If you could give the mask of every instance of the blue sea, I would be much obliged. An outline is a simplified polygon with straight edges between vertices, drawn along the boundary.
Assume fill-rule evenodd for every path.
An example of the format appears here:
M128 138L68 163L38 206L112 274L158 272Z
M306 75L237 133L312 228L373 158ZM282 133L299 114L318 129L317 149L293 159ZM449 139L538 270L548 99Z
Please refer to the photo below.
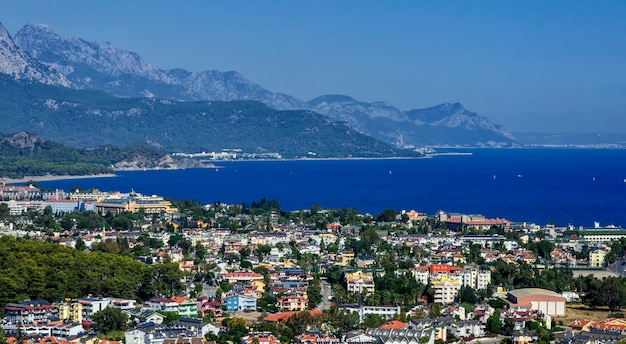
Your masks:
M540 224L553 223L560 225L591 226L597 221L604 225L626 226L626 150L580 149L478 149L469 151L471 155L440 156L422 159L345 160L247 161L217 162L222 168L150 171L117 172L117 177L51 181L38 183L44 187L69 190L74 186L127 192L132 190L145 194L156 194L177 199L183 198L209 203L216 201L235 204L259 200L264 197L277 199L284 210L308 209L315 204L328 208L354 208L358 211L375 215L386 208L412 210L432 214L440 210L497 217Z

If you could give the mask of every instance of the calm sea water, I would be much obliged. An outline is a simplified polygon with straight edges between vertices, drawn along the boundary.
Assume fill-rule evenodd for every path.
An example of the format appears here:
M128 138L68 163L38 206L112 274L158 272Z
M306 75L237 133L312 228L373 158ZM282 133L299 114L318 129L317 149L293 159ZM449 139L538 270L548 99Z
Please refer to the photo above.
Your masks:
M156 194L169 197L198 200L207 203L217 201L232 203L250 202L264 197L277 199L285 210L307 209L316 204L329 208L351 207L361 212L377 213L387 208L414 210L431 214L441 210L485 215L489 217L502 217L515 221L526 221L541 224L553 222L559 225L592 226L594 222L626 226L626 150L509 149L481 149L472 151L472 156L442 156L429 159L352 160L312 161L254 161L220 162L221 169L194 169L167 171L118 172L118 177L40 182L41 186L68 190L74 186L104 190L136 191L145 194Z

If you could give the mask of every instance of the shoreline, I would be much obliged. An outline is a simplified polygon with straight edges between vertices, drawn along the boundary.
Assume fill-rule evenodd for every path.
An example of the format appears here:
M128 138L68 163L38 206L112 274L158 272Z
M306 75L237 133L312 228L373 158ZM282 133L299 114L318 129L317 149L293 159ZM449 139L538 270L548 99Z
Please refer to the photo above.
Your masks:
M29 181L40 182L77 179L106 178L115 177L119 176L115 172L137 172L146 171L169 170L202 169L221 169L226 166L212 165L211 166L193 167L162 168L158 167L154 168L123 168L115 170L113 173L84 175L56 175L34 176L27 176L20 178L10 178L0 177L0 184L22 184ZM425 159L433 158L439 156L460 156L473 155L469 152L445 152L441 153L426 154L422 156L414 157L352 157L330 158L297 158L275 159L224 159L219 161L231 163L232 162L269 162L292 161L348 161L352 160L356 161L363 160L402 160Z
M0 178L0 182L4 184L20 184L25 183L29 181L39 182L60 180L79 179L100 178L104 178L117 177L116 173L108 173L106 174L78 175L56 175L34 176L26 176L22 178Z

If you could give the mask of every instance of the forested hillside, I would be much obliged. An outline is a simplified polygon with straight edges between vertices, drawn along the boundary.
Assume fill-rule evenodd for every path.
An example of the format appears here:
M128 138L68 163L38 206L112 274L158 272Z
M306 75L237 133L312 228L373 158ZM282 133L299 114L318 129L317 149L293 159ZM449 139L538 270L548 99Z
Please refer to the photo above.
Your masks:
M175 263L161 264L149 266L125 256L100 252L86 252L51 243L7 236L1 236L0 242L0 309L7 303L28 299L44 299L50 301L82 297L89 295L128 298L145 300L156 295L171 295L180 291L183 286L180 282L182 274Z
M68 147L53 141L45 140L35 135L21 132L13 135L8 135L0 138L0 177L9 178L21 178L25 176L37 176L49 174L54 175L80 175L110 173L114 172L112 166L120 162L141 159L146 161L157 162L162 159L165 154L154 149L140 146L128 147L123 148L111 145L102 146L92 149Z
M399 149L362 134L348 126L345 122L339 122L314 112L301 110L283 111L272 109L261 103L248 101L216 102L179 102L149 98L116 98L97 91L75 90L34 83L18 82L0 73L0 115L4 119L0 124L0 132L9 133L25 131L74 147L96 147L107 144L114 144L120 146L147 145L171 152L185 152L218 151L228 148L237 148L249 153L261 153L276 152L288 157L361 157L417 156L417 153Z

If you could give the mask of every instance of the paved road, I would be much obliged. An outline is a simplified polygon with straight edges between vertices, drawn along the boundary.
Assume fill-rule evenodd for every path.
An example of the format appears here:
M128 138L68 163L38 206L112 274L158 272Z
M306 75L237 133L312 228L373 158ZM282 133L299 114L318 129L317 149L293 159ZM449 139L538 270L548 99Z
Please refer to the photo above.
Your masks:
M618 258L614 264L609 265L606 267L606 271L612 272L620 276L626 276L626 259L624 258Z
M216 293L216 287L214 286L210 286L206 284L203 284L203 288L201 294L203 296L211 297L215 297Z
M321 310L330 309L331 305L331 301L329 301L329 297L332 296L332 291L331 284L327 282L326 278L322 278L321 280L322 296L322 301L318 306L317 308Z

